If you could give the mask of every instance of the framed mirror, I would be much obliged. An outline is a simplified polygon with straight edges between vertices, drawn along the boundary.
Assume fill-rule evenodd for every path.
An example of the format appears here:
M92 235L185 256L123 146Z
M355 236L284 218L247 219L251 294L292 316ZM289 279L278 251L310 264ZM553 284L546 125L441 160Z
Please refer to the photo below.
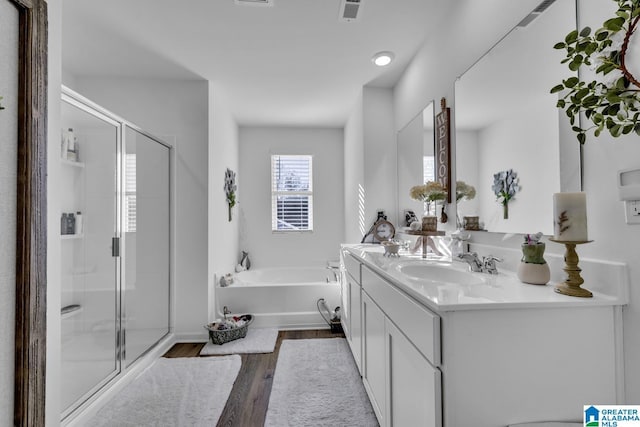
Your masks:
M581 191L581 159L580 146L572 132L562 110L556 108L557 94L549 94L551 88L569 75L566 65L561 63L563 53L553 48L554 44L563 39L568 32L576 28L576 0L556 0L543 2L461 76L455 83L456 180L475 186L477 196L471 200L463 200L457 203L458 216L461 221L464 216L478 216L482 229L493 232L553 234L552 207L552 194L561 191ZM519 189L508 203L508 218L504 218L504 210L492 188L495 174L511 170L517 174Z
M406 227L405 212L411 209L419 219L423 215L425 208L424 203L411 199L410 194L411 187L423 184L428 181L433 181L435 176L434 155L434 107L432 101L426 107L398 132L397 139L397 186L398 227Z

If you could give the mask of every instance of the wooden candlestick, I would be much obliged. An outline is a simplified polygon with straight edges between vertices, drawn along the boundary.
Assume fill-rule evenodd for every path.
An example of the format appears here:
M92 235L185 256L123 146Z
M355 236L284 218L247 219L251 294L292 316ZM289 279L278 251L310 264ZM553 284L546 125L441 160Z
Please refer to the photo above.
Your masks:
M565 245L565 255L564 253L565 266L563 270L567 273L567 277L565 281L556 285L555 292L570 296L581 297L586 297L588 298L593 296L592 292L581 287L584 281L580 274L582 270L578 267L579 259L576 250L576 245L593 242L591 240L585 241L572 241L556 240L551 238L548 240Z

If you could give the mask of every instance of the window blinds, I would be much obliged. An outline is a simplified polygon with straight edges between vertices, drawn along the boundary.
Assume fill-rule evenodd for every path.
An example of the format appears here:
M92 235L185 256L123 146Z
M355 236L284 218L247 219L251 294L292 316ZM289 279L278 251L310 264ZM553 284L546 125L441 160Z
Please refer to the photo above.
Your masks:
M313 230L313 202L312 155L271 155L272 224L272 231L308 231Z
M136 222L137 206L136 193L137 189L136 170L136 154L127 153L125 157L125 194L124 209L125 221L124 228L125 232L136 232Z

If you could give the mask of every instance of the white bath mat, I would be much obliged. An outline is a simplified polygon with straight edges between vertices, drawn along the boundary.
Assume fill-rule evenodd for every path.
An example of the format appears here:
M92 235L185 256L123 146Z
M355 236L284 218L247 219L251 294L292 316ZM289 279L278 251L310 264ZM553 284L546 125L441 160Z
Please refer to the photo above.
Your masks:
M378 424L354 361L344 338L322 339L283 340L279 352L265 425L278 427L319 426L377 426Z
M128 385L104 406L87 425L96 426L177 426L181 425L198 426L215 426L223 410L241 366L241 356L226 356L213 358L161 358Z
M246 337L242 338L220 345L214 344L210 341L204 346L200 353L201 356L228 354L257 353L270 353L274 351L275 346L278 334L278 330L274 328L248 328Z

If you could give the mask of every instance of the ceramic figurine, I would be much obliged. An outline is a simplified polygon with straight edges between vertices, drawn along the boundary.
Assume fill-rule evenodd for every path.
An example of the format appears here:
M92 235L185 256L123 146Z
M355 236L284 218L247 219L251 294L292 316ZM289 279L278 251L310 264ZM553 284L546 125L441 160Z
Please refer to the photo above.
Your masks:
M248 252L242 251L242 257L240 263L241 266L244 267L245 270L249 270L251 266L250 258L248 256Z
M550 269L543 257L545 248L545 243L539 241L543 233L538 233L534 235L525 234L525 241L522 245L523 256L517 270L517 276L523 283L543 285L549 282L550 278Z

